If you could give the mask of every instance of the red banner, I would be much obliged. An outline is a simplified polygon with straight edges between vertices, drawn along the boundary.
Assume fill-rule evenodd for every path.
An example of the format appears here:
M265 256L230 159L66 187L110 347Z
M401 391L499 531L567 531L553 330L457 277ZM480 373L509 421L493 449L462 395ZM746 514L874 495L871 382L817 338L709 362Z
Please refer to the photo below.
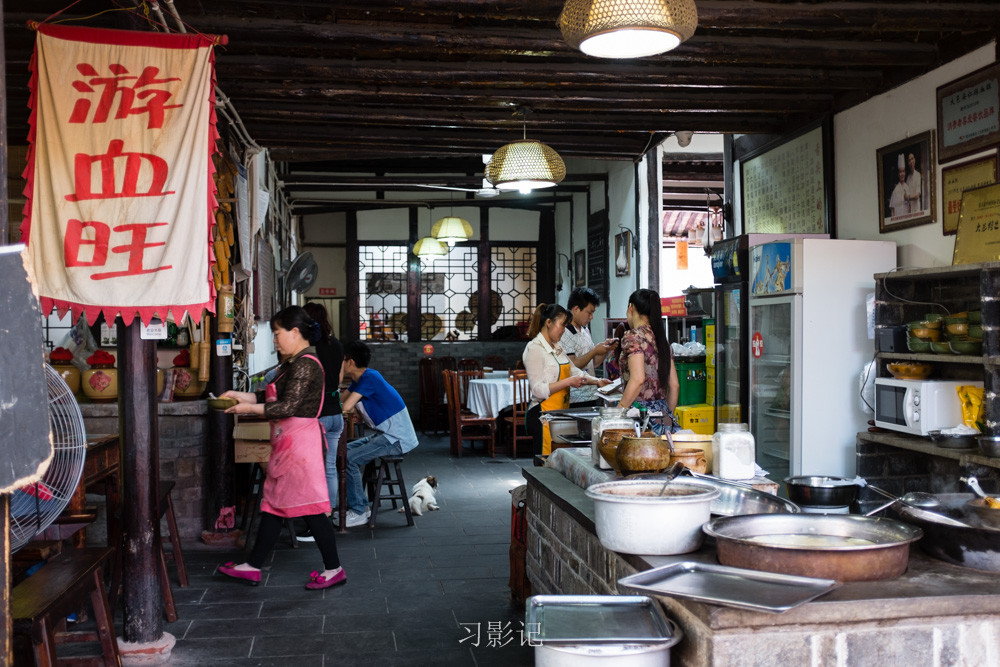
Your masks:
M102 312L107 323L120 316L128 323L137 315L147 324L153 317L181 319L187 311L197 320L204 309L214 312L214 286L211 279L213 210L217 207L211 158L218 137L215 126L213 41L208 37L39 25L31 67L31 108L25 215L21 229L39 288L43 313L73 311L74 318L83 313L92 324Z

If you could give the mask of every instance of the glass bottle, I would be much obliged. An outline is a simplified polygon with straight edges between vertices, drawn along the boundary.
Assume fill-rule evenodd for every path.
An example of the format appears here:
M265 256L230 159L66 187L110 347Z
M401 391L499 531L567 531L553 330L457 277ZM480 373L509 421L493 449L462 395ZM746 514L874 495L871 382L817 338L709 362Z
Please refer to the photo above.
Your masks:
M598 415L593 418L591 424L592 446L592 461L594 465L604 469L612 468L603 458L600 453L599 448L603 431L609 428L633 428L634 420L625 417L625 409L615 406L599 408Z
M747 423L720 423L712 438L713 474L723 479L745 480L755 477L755 443L754 438Z

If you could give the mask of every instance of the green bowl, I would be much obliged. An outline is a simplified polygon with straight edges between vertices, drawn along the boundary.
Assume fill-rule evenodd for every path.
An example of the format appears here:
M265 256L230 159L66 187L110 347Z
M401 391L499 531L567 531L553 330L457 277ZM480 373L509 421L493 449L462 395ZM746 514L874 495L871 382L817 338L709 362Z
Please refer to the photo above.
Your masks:
M238 400L231 398L225 398L208 399L207 403L210 408L217 410L225 410L237 404Z
M931 351L931 342L920 338L910 336L907 339L907 346L910 351L916 353L925 353Z
M983 331L982 326L978 324L971 324L970 322L968 329L968 338L973 339L980 340L981 342Z
M943 319L943 315L939 313L927 313L924 317L925 321L935 322L939 322Z
M967 340L961 341L951 340L948 344L950 348L955 354L970 355L982 355L982 341Z
M943 342L935 341L931 341L930 344L932 351L939 354L955 354L952 350L948 341Z
M940 329L941 324L939 320L919 320L908 322L906 326L909 330L920 329Z
M954 324L967 323L969 318L964 314L959 316L947 316L943 318L943 321L946 326L950 324Z
M981 322L981 310L969 310L968 313L968 320L970 324L972 323L977 324Z

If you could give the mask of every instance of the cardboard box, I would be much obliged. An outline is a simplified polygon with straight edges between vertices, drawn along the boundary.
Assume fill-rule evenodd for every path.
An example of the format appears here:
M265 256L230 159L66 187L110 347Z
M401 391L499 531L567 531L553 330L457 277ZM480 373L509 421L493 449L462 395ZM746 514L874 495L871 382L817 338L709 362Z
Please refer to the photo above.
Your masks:
M248 420L244 418L238 420L234 427L233 435L234 439L251 440L260 440L269 441L270 437L270 423L266 420Z
M710 435L715 432L715 410L714 406L707 404L697 404L677 407L675 411L675 415L680 423L681 429L689 429L696 433Z
M736 404L719 405L719 418L721 422L728 423L741 423L740 405Z
M235 463L263 463L268 461L271 450L271 445L269 441L234 439L234 459Z

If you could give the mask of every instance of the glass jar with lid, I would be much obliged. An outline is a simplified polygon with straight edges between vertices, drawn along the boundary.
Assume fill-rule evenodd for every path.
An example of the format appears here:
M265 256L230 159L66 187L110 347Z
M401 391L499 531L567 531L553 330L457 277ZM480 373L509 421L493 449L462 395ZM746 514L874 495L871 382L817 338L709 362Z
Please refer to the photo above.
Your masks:
M746 423L719 423L717 432L712 437L713 474L723 479L745 480L755 478L755 440Z
M592 461L594 465L604 469L611 469L610 464L604 460L600 453L599 448L603 431L613 428L618 429L629 429L634 428L634 420L625 416L625 409L615 406L599 408L598 415L593 418L591 424L592 446Z

